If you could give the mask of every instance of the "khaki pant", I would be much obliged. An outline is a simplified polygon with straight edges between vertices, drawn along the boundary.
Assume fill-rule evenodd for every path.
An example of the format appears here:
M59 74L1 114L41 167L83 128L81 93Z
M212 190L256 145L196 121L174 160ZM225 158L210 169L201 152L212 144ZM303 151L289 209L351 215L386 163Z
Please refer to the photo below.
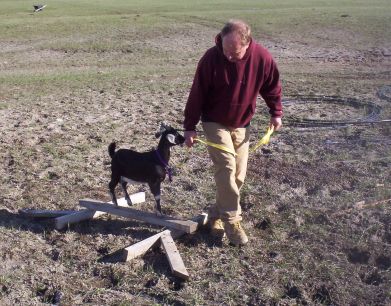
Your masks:
M209 153L214 165L215 170L216 196L216 204L211 206L209 210L209 218L221 218L224 222L233 223L242 220L240 201L240 190L243 184L246 175L248 158L249 144L249 127L243 128L229 128L214 122L203 122L202 124L207 140L227 147L235 150L237 154L236 157L231 154L210 146L208 146Z

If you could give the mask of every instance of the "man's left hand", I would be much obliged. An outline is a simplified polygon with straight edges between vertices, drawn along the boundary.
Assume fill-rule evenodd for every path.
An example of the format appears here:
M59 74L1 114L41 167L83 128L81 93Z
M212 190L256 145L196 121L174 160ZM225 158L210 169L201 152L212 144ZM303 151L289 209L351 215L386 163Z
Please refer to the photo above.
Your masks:
M269 125L271 127L273 126L274 127L274 131L278 131L282 126L282 121L281 117L271 117Z

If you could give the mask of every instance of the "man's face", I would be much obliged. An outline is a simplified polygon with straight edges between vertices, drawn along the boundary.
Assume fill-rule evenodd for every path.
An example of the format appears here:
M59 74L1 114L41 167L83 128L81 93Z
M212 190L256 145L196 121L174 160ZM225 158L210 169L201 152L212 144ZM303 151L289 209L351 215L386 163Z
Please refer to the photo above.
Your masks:
M243 46L241 42L240 38L237 34L233 33L227 35L222 38L222 42L223 52L226 58L231 62L237 62L237 61L242 59L244 56L249 45L249 44Z

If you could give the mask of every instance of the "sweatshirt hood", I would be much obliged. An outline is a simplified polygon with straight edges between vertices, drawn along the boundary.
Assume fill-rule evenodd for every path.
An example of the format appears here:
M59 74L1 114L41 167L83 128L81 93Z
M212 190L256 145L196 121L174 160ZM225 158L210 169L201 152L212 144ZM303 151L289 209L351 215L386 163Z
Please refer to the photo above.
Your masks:
M217 49L222 56L226 59L226 58L223 52L222 41L221 33L218 33L215 38L215 42ZM245 54L242 59L237 62L245 61L247 60L251 53L251 51L253 47L253 42L252 38L250 38L250 42Z

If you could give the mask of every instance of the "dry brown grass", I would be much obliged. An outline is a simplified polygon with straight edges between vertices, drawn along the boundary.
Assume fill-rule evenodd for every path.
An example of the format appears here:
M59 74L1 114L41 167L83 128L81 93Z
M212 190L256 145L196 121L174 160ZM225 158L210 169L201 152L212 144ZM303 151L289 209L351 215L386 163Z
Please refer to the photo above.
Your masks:
M182 283L170 273L169 266L162 251L156 250L128 263L115 263L112 259L115 252L161 230L144 224L108 216L74 225L64 231L56 231L50 221L25 219L17 213L20 208L54 209L75 209L79 199L88 197L108 201L109 161L107 146L114 139L121 146L146 151L157 144L153 134L162 119L180 128L184 107L197 60L204 50L211 45L225 14L218 18L193 16L188 23L181 14L148 15L124 14L111 29L107 19L101 33L82 27L79 33L54 39L38 36L38 40L23 39L2 41L0 124L1 128L0 207L1 263L0 270L0 305L32 305L55 303L65 305L328 305L386 305L391 303L391 211L389 202L367 207L357 202L373 203L391 198L390 143L390 124L382 124L315 129L300 129L288 124L267 146L251 156L247 181L242 194L245 227L251 242L243 248L230 247L227 243L217 244L203 231L180 238L176 244L191 275L190 282ZM326 31L315 22L308 24L307 35L301 35L304 25L297 26L292 20L291 33L276 31L283 26L271 20L256 25L255 34L271 51L279 63L286 96L316 94L349 97L372 102L383 107L379 119L390 119L390 101L377 96L378 89L390 83L390 57L383 55L382 50L390 47L378 32L374 31L373 44L362 45L370 39L366 32L352 31L356 23L338 13L325 10L325 14L339 20L338 32L333 26ZM165 182L163 188L163 212L192 218L203 210L214 200L213 170L205 148L197 145L190 153L183 148L173 149L172 164L179 165L172 184ZM324 103L322 112L327 118L364 117L365 109ZM253 143L267 126L266 110L260 100L259 113L253 123ZM130 186L129 192L147 191L147 201L140 209L153 210L153 200L146 187ZM308 117L301 105L291 105L286 116ZM244 12L242 18L256 19L254 13ZM159 21L159 30L154 29L152 20ZM145 33L134 32L134 24ZM284 9L279 16L287 17ZM323 16L321 9L316 16Z

